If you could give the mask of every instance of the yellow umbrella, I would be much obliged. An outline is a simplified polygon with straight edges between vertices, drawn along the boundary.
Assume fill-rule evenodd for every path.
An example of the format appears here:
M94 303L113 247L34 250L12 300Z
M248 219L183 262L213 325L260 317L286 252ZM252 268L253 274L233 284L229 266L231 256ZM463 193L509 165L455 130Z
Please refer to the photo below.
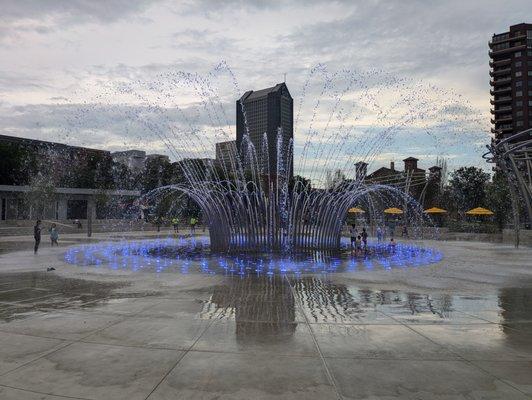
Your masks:
M388 208L384 210L384 213L389 214L403 214L403 212L402 210L398 208L392 207L393 208Z
M485 208L479 207L475 208L474 208L466 212L465 214L470 215L494 215L494 213L490 210Z
M424 210L425 213L430 214L438 214L447 213L447 211L443 209L437 207L434 207Z
M356 207L355 207L348 209L348 213L365 213L365 211L360 208Z

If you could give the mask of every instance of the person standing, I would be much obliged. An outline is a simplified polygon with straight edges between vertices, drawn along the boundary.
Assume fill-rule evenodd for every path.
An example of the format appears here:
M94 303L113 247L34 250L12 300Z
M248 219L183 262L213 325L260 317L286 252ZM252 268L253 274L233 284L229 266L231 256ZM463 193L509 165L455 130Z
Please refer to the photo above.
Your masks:
M382 242L383 238L383 234L382 230L380 226L378 226L377 229L376 233L377 237L377 239L378 243Z
M350 235L350 239L351 247L352 249L356 249L356 241L357 231L354 224L350 227L349 231Z
M190 228L191 234L195 234L195 227L197 223L197 219L195 217L191 217L190 222Z
M34 226L34 238L35 242L34 249L34 254L37 254L41 239L41 220L37 220Z
M363 244L364 251L368 250L367 249L367 239L368 235L365 227L364 229L363 227L361 235Z
M53 248L54 244L57 246L58 246L58 233L57 228L55 223L52 223L52 224L49 230L51 242L51 245Z

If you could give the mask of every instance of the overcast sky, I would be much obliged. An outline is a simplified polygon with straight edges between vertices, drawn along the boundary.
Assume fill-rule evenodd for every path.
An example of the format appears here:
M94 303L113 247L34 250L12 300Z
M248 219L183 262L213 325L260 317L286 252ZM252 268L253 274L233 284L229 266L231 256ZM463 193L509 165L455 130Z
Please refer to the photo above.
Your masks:
M221 89L220 99L227 115L226 137L234 134L234 102L238 92L270 86L282 81L284 74L296 105L304 92L304 83L313 67L321 63L329 71L355 71L389 75L410 82L423 82L419 96L431 85L455 92L457 105L468 104L485 123L476 132L464 130L444 149L429 141L411 140L407 133L399 132L394 146L381 150L375 166L412 155L422 158L422 167L430 166L437 155L449 156L451 165L484 165L480 157L483 141L488 142L489 108L488 41L493 33L506 31L511 24L532 21L531 0L495 1L488 0L304 1L237 1L77 0L0 0L0 133L116 150L137 145L144 149L166 152L156 140L141 145L130 138L121 113L102 104L85 113L72 125L73 103L113 103L104 94L114 97L101 88L121 82L150 82L180 71L207 75L223 60L236 75L237 86L225 73L224 82L214 84ZM172 94L188 105L200 100L176 91ZM199 116L196 121L202 129L216 124ZM296 142L304 143L305 137L296 135Z

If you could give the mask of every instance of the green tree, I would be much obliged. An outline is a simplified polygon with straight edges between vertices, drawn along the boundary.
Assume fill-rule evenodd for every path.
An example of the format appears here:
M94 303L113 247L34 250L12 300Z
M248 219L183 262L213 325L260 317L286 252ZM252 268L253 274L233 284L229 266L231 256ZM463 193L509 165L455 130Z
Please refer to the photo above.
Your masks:
M484 205L486 197L486 186L489 181L489 174L485 172L481 169L476 167L462 167L452 172L449 184L453 199L455 202L458 210L462 212L475 207Z
M487 197L486 201L488 206L495 214L495 220L500 230L502 230L512 215L511 196L506 177L498 170L494 175L491 183L488 184L486 193Z

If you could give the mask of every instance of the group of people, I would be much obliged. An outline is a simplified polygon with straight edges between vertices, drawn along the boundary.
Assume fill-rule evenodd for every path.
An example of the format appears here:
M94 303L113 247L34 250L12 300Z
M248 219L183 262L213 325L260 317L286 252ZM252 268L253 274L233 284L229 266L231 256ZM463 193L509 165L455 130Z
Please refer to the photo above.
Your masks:
M351 249L354 255L367 254L370 250L368 247L368 234L365 226L359 233L354 223L349 229ZM377 241L380 245L384 240L384 231L381 227L377 227L376 232ZM395 249L396 243L392 235L389 245L392 250Z
M34 226L34 238L35 242L34 247L34 254L37 254L40 244L41 240L42 226L41 228L42 220L37 220ZM56 223L52 223L48 230L50 237L51 242L51 246L59 246L58 242L59 236Z
M190 228L190 232L191 234L195 234L196 225L198 224L198 219L195 217L191 217L189 223ZM179 220L176 216L171 220L174 231L175 234L179 233Z
M362 252L366 253L368 249L367 244L367 240L368 234L365 227L361 229L363 230L359 233L357 229L354 224L349 228L351 246L352 250L357 254Z

